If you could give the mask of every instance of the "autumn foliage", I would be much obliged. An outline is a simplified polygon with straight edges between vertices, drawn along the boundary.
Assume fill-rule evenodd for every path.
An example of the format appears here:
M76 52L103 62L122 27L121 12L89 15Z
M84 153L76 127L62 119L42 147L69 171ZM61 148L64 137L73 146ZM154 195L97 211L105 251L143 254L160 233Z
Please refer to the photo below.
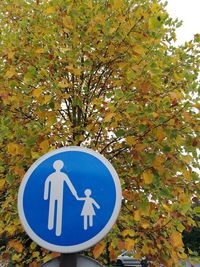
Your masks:
M175 31L178 21L173 21L168 15L163 4L156 0L48 0L2 0L0 4L0 108L1 112L0 123L1 132L0 139L0 194L1 213L0 230L1 258L13 266L34 266L57 255L41 248L31 241L23 231L17 213L17 192L23 175L34 161L50 150L69 145L79 145L91 148L103 154L115 167L119 175L123 191L122 209L118 221L104 240L93 249L94 256L105 259L106 247L110 259L115 259L122 249L134 250L136 258L147 257L155 267L161 262L165 266L177 266L177 261L187 257L184 251L181 232L185 229L189 230L195 223L193 215L195 211L191 207L193 197L199 198L199 180L194 168L198 168L199 124L199 86L197 81L199 65L199 34L193 40L180 47L174 47Z

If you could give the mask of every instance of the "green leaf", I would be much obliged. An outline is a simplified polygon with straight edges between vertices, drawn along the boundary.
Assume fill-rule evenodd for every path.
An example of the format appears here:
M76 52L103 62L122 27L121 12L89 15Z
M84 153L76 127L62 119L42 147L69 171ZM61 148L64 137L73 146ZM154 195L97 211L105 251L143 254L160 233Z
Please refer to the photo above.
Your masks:
M136 106L134 104L130 104L129 106L128 104L127 111L129 113L134 113L136 109Z
M54 102L50 102L49 105L49 106L53 111L55 107L55 106Z
M14 179L14 176L11 174L7 174L6 176L6 180L7 180L9 184L13 184L12 183Z
M116 133L117 138L118 137L121 137L125 135L125 131L123 129L119 129Z
M154 31L158 29L162 26L161 17L159 16L155 17L151 17L149 20L149 30L150 30Z
M117 99L123 97L124 95L123 91L122 91L119 89L118 88L115 92L115 96Z

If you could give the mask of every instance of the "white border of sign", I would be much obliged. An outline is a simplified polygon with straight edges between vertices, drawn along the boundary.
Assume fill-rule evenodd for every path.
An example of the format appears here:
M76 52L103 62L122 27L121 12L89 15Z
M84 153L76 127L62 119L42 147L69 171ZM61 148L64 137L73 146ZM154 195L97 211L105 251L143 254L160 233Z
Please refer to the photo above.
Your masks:
M25 230L31 239L39 245L44 248L53 251L63 253L72 253L81 251L86 249L94 245L100 241L111 229L117 218L119 214L121 206L122 194L121 187L118 175L114 168L108 160L103 156L97 152L87 148L83 147L73 146L65 147L47 153L41 157L29 168L24 177L21 183L18 194L18 211L21 222ZM95 236L89 240L80 244L71 246L65 246L55 245L48 242L39 237L31 228L28 223L25 216L23 208L23 196L25 188L30 176L37 167L45 160L50 157L59 153L65 152L67 151L78 151L87 153L95 157L101 161L108 169L112 175L115 186L116 192L116 200L114 209L112 214L109 220L103 229Z

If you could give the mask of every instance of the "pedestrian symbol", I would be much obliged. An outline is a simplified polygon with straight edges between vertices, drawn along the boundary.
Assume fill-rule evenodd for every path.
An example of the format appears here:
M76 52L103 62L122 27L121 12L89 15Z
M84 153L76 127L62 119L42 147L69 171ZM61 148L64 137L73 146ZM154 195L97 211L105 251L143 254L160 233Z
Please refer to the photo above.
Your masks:
M48 176L47 180L45 182L44 194L44 198L46 201L49 197L49 206L48 225L48 229L51 230L54 228L54 224L55 210L56 212L56 235L59 236L61 235L62 227L62 221L63 201L64 183L65 181L71 191L71 192L76 198L77 194L77 193L68 177L65 173L61 172L61 170L64 166L63 161L59 160L58 160L54 162L53 166L55 170L55 172ZM57 201L57 209L55 209L56 203ZM49 190L49 186L50 188L50 193Z
M92 150L80 147L66 147L48 153L43 156L33 164L25 175L20 187L18 198L18 210L21 221L27 233L36 243L49 250L67 253L75 252L83 250L93 245L102 239L109 232L117 217L120 209L121 201L121 189L118 177L116 172L110 163L102 156L98 153Z
M93 205L97 207L96 208L100 209L100 207L93 198L90 197L91 193L92 193L90 189L86 189L85 192L85 198L77 198L80 200L85 200L85 201L81 215L84 219L84 230L87 230L88 228L88 218L89 220L89 226L92 227L93 225L93 216L95 216L96 215L94 209Z
M91 193L90 189L85 190L85 198L82 198L78 197L77 193L71 182L69 178L65 173L61 172L61 168L62 169L64 165L63 161L59 160L58 160L54 162L53 166L55 170L55 172L50 175L45 182L44 195L44 199L47 200L49 199L49 206L48 225L48 229L51 230L54 228L54 224L55 212L56 210L56 236L60 236L62 232L62 223L63 201L63 191L64 182L67 182L66 183L71 191L71 192L75 197L78 200L85 200L85 203L81 214L84 218L84 230L88 230L88 218L86 217L89 217L89 224L91 228L93 225L93 217L95 214L93 206L94 204L99 210L100 206L96 203L96 201L90 197ZM57 200L57 209L55 209L55 206ZM49 187L51 188L49 194Z

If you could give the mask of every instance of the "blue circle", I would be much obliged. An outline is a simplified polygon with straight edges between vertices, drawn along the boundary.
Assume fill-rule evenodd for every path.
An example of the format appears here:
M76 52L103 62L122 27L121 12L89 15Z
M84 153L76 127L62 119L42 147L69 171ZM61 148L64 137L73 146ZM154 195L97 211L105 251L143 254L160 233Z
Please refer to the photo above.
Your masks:
M81 244L91 239L99 233L104 228L111 217L116 203L116 190L112 175L107 167L96 157L90 154L80 151L64 151L51 156L40 163L32 172L26 184L23 195L23 209L26 220L33 232L43 240L54 245L65 246L72 246ZM63 197L62 224L62 232L60 236L56 236L56 221L57 201L55 204L54 229L50 230L48 228L49 201L51 194L51 185L49 188L49 198L45 201L44 194L45 182L49 175L55 172L52 164L57 160L63 161L64 165L61 171L67 175L76 190L79 197L84 198L86 189L91 189L91 196L98 204L101 208L97 209L94 205L95 214L93 217L93 226L84 231L83 224L83 217L81 214L85 200L78 200L74 197L67 184L64 184Z

